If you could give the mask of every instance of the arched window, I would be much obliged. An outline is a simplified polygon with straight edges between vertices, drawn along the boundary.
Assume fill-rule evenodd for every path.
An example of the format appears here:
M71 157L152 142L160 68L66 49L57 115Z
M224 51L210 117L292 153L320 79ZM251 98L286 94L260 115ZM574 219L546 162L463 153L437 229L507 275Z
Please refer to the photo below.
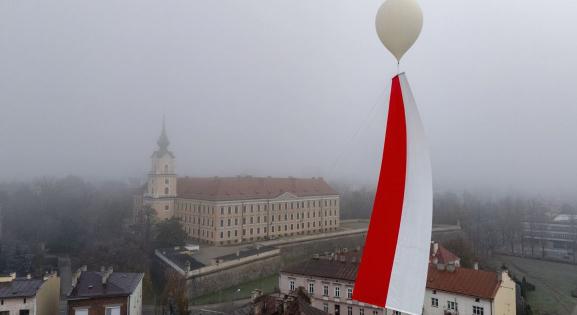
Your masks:
M168 173L168 164L165 164L164 167L164 172L167 173Z
M167 187L165 187L165 191L164 189L165 194L169 194L169 188Z

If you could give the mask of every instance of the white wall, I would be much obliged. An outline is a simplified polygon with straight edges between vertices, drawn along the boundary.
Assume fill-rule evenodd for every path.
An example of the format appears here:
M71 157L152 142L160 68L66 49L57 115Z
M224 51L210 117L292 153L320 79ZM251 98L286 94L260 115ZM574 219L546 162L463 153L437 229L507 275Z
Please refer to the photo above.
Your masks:
M23 310L27 309L30 310L30 315L36 315L36 301L34 297L30 297L26 299L26 303L24 303L24 298L17 298L3 299L4 302L3 305L0 305L0 311L9 311L9 315L19 315L19 310Z
M129 299L129 304L130 308L128 312L129 312L129 315L141 315L142 313L142 280L141 280L138 285L130 296Z
M491 315L491 302L488 300L481 299L476 303L476 298L448 293L440 291L436 291L436 294L433 290L427 289L425 294L424 309L423 315L443 315L446 308L447 310L447 301L457 301L457 306L460 314L473 314L473 306L479 306L484 308L484 315ZM432 298L438 298L438 307L432 307Z

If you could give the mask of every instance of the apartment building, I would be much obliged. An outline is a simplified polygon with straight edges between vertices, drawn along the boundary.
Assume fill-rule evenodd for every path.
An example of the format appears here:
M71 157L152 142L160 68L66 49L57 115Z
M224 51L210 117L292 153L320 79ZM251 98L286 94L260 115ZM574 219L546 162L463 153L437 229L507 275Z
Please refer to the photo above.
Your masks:
M42 278L36 279L29 276L21 278L16 277L15 273L4 275L0 275L0 315L52 315L58 313L60 288L60 279L56 273L47 274Z
M436 243L432 243L425 298L423 305L423 315L469 314L476 315L516 315L515 284L506 272L492 272L460 267L460 258ZM334 315L400 315L404 313L360 302L352 299L353 290L361 254L359 250L350 251L346 249L342 249L328 256L317 256L307 262L286 268L281 271L279 279L279 287L282 293L290 293L302 286L309 293L312 306Z
M577 248L577 215L559 214L549 221L541 222L537 222L529 221L523 222L524 236L525 240L527 240L529 244L533 243L546 248L552 248L566 250L567 254L572 255Z
M142 280L145 274L139 273L134 273L114 272L112 268L102 268L100 272L87 271L86 266L83 266L72 275L72 287L67 297L67 315L142 315Z

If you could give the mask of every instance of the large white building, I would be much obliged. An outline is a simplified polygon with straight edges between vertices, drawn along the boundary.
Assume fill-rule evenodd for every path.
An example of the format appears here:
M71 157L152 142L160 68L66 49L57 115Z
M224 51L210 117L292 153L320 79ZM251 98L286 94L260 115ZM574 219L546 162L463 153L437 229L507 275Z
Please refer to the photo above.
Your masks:
M176 177L175 155L168 150L169 142L164 125L157 143L159 148L151 155L151 170L142 194L135 198L135 222L144 218L146 206L151 207L159 220L178 218L190 239L203 243L222 245L278 238L288 236L335 231L340 226L340 201L338 193L321 178L281 178L242 176L234 177Z
M492 272L473 269L462 268L458 257L437 244L431 244L431 261L428 272L425 298L422 315L470 314L475 315L516 315L515 284L506 272ZM324 257L316 257L304 263L283 269L280 274L279 281L279 287L282 293L289 293L299 287L303 287L310 294L312 306L334 315L402 315L400 312L362 303L352 299L352 295L360 256L360 251L349 251L345 249Z

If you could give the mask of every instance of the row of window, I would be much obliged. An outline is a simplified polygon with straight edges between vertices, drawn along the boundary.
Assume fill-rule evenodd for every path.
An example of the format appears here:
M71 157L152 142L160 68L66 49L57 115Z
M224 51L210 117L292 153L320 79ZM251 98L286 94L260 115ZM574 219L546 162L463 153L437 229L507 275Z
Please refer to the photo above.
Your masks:
M197 217L190 215L184 215L180 214L178 217L185 223L189 223L202 225L209 226L213 226L210 218L201 217ZM257 224L261 223L261 216L242 217L242 225L251 224ZM220 226L223 227L225 226L225 221L227 226L238 226L240 221L239 218L234 218L234 222L232 218L230 218L225 220L223 219L220 220ZM296 215L291 213L290 216L290 220L300 220L304 220L305 216L305 213L296 213ZM280 214L276 217L278 221L283 221L284 216L284 221L289 221L289 215L285 213L282 217ZM330 210L327 212L326 210L324 211L325 217L330 216L337 216L336 210ZM311 212L306 212L306 218L311 219ZM262 216L262 222L267 222L267 216ZM273 215L269 218L271 218L271 222L275 222L275 216ZM316 218L316 212L312 212L312 216L312 218ZM321 211L319 211L319 219L321 216Z
M337 315L341 314L340 310L341 306L340 304L334 304L334 312L332 313L330 312L329 303L323 303L323 308L324 312ZM347 315L353 315L353 306L348 305L350 306L347 306ZM359 308L359 312L358 315L365 315L365 308L360 307L362 308ZM372 315L378 315L379 311L375 309L372 309ZM393 311L392 315L400 315L402 314L398 311Z
M308 293L312 295L314 294L315 290L315 283L310 282L308 285ZM334 297L339 298L341 295L341 288L337 286L335 287L334 288ZM352 299L353 289L351 288L346 288L346 295L347 299ZM323 285L323 296L329 296L329 286L327 285ZM289 280L289 288L290 292L295 290L295 281L293 280Z
M290 202L278 203L271 203L271 211L279 210L298 209L305 208L305 203L307 208L321 206L322 206L324 201L324 207L335 206L338 204L336 198L331 200L319 200ZM242 208L242 213L246 213L248 209L252 214L254 210L258 212L268 210L268 204L252 204L250 205L246 205L224 206L220 207L220 212L222 216L226 213L231 214L234 212L237 215ZM214 206L202 205L187 203L177 203L178 210L191 210L196 213L197 212L210 213L214 214Z
M451 310L458 311L458 303L455 301L448 300L446 305L446 309ZM484 308L481 306L472 306L472 314L475 315L484 315ZM434 298L431 298L431 306L436 308L439 307L439 300L440 299L432 297ZM480 299L476 299L477 303Z
M270 227L271 229L271 233L279 232L283 231L281 225L277 225L276 231L274 225ZM304 229L304 223L296 224L296 229ZM255 230L254 228L248 229L250 235L252 235ZM295 228L295 224L290 224L290 229L292 232ZM284 225L284 231L289 231L289 225ZM256 228L256 234L261 234L261 228ZM220 231L220 239L224 238L224 231ZM267 226L262 228L263 233L267 233ZM330 220L328 222L328 226L332 226L334 221ZM243 229L242 235L245 236L247 232L247 229ZM227 233L227 237L229 238L231 237L231 233L230 229ZM234 236L238 236L238 230L234 230ZM315 228L316 226L316 222L312 222L312 227ZM310 228L310 222L307 222L307 228ZM321 222L319 220L319 227L321 226ZM192 229L193 233L194 235L194 229ZM335 219L335 224L337 222ZM327 226L327 224L324 225Z
M121 306L106 306L105 309L105 315L120 315ZM88 315L89 313L89 308L76 308L75 311L75 315Z

